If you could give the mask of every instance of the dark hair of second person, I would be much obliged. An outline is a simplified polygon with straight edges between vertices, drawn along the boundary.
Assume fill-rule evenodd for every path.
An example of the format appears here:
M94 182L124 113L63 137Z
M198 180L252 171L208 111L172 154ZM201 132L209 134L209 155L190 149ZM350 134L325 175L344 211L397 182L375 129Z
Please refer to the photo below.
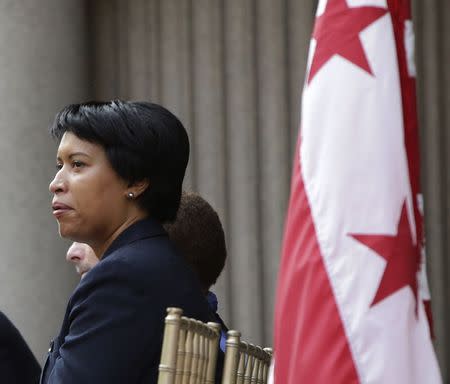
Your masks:
M189 264L195 271L206 294L209 289L217 280L224 267L227 254L224 231L217 213L208 202L196 193L190 192L183 192L181 197L179 209L176 218L174 222L163 224L170 237Z

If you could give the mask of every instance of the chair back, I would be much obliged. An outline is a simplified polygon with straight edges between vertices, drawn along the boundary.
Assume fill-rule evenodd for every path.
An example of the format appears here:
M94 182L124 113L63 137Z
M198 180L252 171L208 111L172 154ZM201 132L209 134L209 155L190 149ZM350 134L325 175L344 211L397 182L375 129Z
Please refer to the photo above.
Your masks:
M219 341L221 328L219 324L215 323L204 323L198 320L181 316L183 312L181 308L168 308L165 320L165 325L158 379L158 384L214 384Z
M268 375L272 354L272 348L264 348L247 343L241 340L241 336L240 332L231 329L227 334L227 340L226 344L224 368L222 380L222 384L266 384L268 380Z

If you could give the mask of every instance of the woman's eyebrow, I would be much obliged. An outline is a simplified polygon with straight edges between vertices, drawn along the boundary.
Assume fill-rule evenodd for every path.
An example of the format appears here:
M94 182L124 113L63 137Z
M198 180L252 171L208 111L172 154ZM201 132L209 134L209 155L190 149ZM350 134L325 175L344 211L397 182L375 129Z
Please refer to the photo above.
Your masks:
M84 152L74 152L69 155L68 158L71 159L76 156L80 156L91 157L90 155ZM62 158L59 154L56 158L57 161L61 161L62 159Z
M84 152L74 152L69 155L69 159L70 159L76 156L81 156L90 157L90 155Z

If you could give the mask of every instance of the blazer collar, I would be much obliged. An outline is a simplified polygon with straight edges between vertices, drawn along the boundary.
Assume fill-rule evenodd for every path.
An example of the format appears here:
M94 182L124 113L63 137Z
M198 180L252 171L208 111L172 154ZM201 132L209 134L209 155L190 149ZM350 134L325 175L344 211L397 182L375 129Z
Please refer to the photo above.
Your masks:
M107 257L116 250L125 245L132 243L132 242L146 238L160 236L167 236L166 232L162 226L161 223L156 220L151 218L147 218L139 221L133 224L127 228L116 238L103 255L102 260Z

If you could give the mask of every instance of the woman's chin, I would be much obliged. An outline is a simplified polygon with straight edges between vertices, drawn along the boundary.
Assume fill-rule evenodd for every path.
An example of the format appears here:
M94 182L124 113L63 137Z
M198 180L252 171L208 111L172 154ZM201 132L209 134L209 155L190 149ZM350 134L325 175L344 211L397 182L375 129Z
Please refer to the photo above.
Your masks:
M66 224L59 223L59 233L60 237L65 238L67 238L73 240L73 236L77 237L76 236L76 231L70 226L69 226Z

